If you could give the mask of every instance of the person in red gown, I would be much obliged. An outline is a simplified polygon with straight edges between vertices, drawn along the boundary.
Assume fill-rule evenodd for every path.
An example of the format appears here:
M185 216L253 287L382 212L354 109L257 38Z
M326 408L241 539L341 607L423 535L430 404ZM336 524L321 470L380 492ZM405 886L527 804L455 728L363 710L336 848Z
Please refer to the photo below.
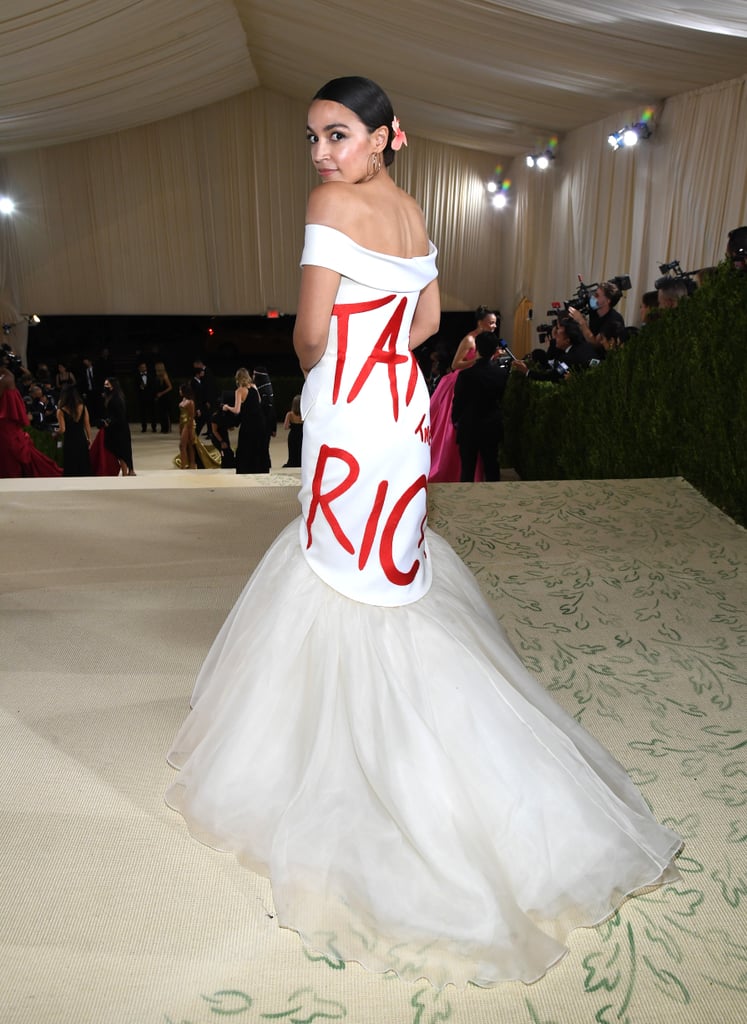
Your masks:
M36 448L27 430L29 419L25 404L17 388L13 373L5 367L0 367L0 478L54 477L62 475L62 468Z

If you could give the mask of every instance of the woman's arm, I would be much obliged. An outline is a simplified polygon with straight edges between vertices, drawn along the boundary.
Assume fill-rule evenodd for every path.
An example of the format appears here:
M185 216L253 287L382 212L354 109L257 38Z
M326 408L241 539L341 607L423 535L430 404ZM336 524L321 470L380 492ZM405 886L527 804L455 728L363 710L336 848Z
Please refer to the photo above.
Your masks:
M327 346L330 321L335 300L339 287L341 275L327 268L311 265L305 265L302 270L297 316L293 336L294 348L303 372L307 373L322 358Z
M173 387L168 375L164 373L162 380L163 389L158 392L156 397L160 398L164 395L172 391Z
M593 344L597 343L601 336L594 335L586 319L579 310L569 305L567 312L569 316L573 319L580 328L585 341Z
M242 386L237 388L235 392L235 397L234 406L230 406L225 403L222 407L223 411L230 412L237 415L240 413L242 403L245 399L248 392L247 388Z
M65 434L65 426L64 415L61 409L58 408L56 411L56 415L58 423L58 434Z
M474 364L474 359L467 359L466 356L475 346L474 340L471 335L467 335L460 343L451 365L452 370L461 370Z
M83 409L83 421L85 433L89 444L91 443L91 426L88 411L86 406L84 404Z
M411 326L409 347L411 350L418 347L438 331L440 324L440 293L436 277L421 291Z

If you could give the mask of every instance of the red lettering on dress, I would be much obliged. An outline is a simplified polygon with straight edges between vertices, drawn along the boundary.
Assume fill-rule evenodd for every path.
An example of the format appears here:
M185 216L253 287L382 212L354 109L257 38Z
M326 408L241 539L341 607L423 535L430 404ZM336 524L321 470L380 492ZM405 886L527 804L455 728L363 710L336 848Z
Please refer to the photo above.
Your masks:
M418 548L423 547L425 540L425 529L427 521L427 510L426 512L421 520L420 527L420 534L418 544ZM424 551L424 557L427 557L427 551Z
M392 294L383 298L364 302L334 304L332 311L332 315L337 317L338 324L337 331L337 355L334 379L332 401L334 405L338 399L347 351L349 321L351 316L357 313L369 312L390 303L396 296Z
M387 579L396 585L407 586L413 581L420 567L420 563L417 558L408 570L402 571L395 565L393 551L394 535L408 506L421 490L427 490L427 479L425 475L421 475L403 494L395 504L388 518L383 531L380 546L380 562ZM421 525L421 543L424 536L424 519Z
M407 362L412 356L397 353L396 346L407 301L406 297L402 297L370 354L365 361L347 398L347 403L352 403L358 395L376 364L381 362L387 366L393 405L394 420L398 421L399 401L396 372L397 365ZM407 405L412 398L408 388Z
M359 569L363 569L367 563L374 541L381 513L388 489L388 481L380 481L378 486L371 513L367 521L361 546L358 563Z
M431 445L431 430L430 425L426 426L425 425L426 414L424 413L415 429L415 433L420 435L420 439L425 443Z
M409 406L415 391L419 374L419 368L416 360L412 352L410 353L411 367L410 376L407 387L405 404Z
M312 484L312 490L307 519L307 550L312 545L312 525L318 509L321 510L339 544L350 554L354 553L353 545L343 530L331 509L331 504L355 483L360 473L359 463L351 454L340 448L333 448L323 444L320 448ZM325 494L321 490L327 462L334 458L344 462L348 467L348 475L341 483Z

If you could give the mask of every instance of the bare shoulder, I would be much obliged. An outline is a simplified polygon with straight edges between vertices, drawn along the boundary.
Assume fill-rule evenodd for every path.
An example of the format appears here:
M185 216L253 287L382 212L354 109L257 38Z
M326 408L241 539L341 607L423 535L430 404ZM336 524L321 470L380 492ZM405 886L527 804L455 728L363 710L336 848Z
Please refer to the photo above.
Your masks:
M351 204L355 203L355 186L341 182L329 182L316 186L311 192L307 203L306 218L306 224L319 224L339 229L344 228L349 219L349 212Z
M323 225L339 230L361 245L369 249L406 257L424 255L428 250L428 237L423 214L416 200L388 178L368 184L336 182L328 182L316 187L310 195L307 206L306 223Z

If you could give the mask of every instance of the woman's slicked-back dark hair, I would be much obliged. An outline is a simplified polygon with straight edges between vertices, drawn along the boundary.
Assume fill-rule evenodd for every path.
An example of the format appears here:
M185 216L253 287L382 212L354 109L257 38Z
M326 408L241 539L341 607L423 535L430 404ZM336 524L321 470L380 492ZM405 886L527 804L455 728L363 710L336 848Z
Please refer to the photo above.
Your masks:
M500 334L501 322L501 315L499 310L493 310L488 307L481 305L475 310L475 318L478 323L493 312L496 317L496 333Z
M76 386L72 384L65 384L61 390L58 402L58 407L68 411L74 413L78 406L82 405L82 399Z
M326 100L339 103L355 113L371 133L382 125L388 128L388 138L383 154L384 163L388 166L392 163L395 154L391 147L392 131L391 125L394 117L392 105L387 95L379 85L367 78L356 76L348 76L330 80L314 95L313 100Z

